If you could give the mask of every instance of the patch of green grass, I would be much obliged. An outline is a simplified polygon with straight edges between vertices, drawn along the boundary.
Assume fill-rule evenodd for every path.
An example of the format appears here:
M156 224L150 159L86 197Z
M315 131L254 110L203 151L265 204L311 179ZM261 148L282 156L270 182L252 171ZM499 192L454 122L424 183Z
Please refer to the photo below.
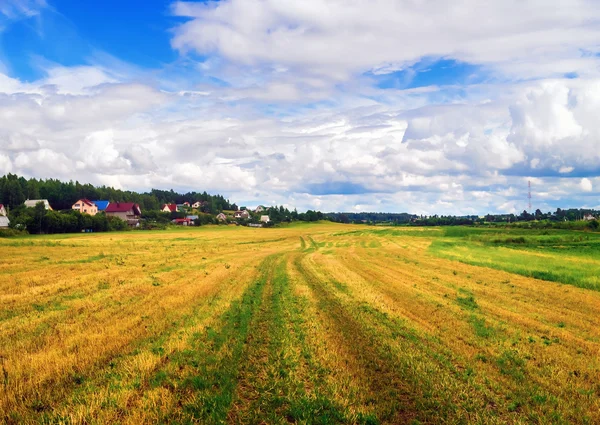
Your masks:
M110 288L110 284L108 281L104 280L102 281L100 281L97 285L97 289L100 290L105 290Z
M459 289L459 292L465 294L465 296L457 296L456 300L459 305L464 308L468 310L474 310L478 308L478 305L473 294L469 291L463 289Z
M515 350L505 350L496 358L496 363L501 373L505 375L510 376L517 381L523 381L525 377L525 360L520 357L519 353Z
M560 236L561 244L570 239L578 240L569 244L572 249L566 251L562 249L552 249L553 244L536 245L545 235L533 235L529 237L537 241L529 245L504 245L491 242L492 238L483 239L479 236L475 239L467 237L459 238L440 238L433 241L429 248L430 252L441 257L469 264L501 270L543 280L558 282L593 290L600 290L600 239L595 235L589 238L595 242L583 241L578 241L585 236L575 235ZM581 248L584 243L586 248Z
M476 336L482 338L490 338L494 336L495 332L494 328L490 326L486 325L486 322L484 318L481 318L473 314L470 317L469 322L472 326Z
M230 406L233 400L241 360L253 317L260 305L260 301L267 279L267 273L273 258L268 258L261 266L262 273L258 280L245 291L241 299L233 302L230 307L221 318L222 326L218 329L207 328L204 333L194 335L191 343L198 350L186 350L174 355L173 361L190 370L187 376L183 376L180 383L176 387L181 394L181 398L184 402L182 406L182 412L186 422L215 423L224 423ZM193 402L185 402L193 395Z

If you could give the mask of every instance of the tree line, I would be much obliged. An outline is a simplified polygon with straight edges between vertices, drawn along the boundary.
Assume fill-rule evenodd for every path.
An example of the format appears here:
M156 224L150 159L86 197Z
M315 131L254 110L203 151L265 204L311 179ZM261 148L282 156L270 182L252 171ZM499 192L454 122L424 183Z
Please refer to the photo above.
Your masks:
M28 179L10 173L0 178L0 203L13 208L23 204L26 199L47 199L54 210L67 210L78 200L84 198L91 200L108 200L112 202L133 202L139 204L142 210L159 210L162 204L171 203L178 203L204 201L203 212L210 213L215 213L222 210L234 209L238 207L221 195L211 195L206 192L190 192L183 194L172 191L153 189L149 192L139 193L132 191L126 191L104 186L97 187L90 184L82 184L77 181L62 182L56 179Z

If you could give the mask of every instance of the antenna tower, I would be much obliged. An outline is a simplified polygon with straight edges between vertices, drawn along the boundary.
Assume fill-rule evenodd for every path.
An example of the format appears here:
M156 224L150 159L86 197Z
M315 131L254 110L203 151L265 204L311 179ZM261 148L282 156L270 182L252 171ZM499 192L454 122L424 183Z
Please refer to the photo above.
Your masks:
M529 179L528 184L528 210L531 214L532 209L531 198L532 200L531 191L531 182Z

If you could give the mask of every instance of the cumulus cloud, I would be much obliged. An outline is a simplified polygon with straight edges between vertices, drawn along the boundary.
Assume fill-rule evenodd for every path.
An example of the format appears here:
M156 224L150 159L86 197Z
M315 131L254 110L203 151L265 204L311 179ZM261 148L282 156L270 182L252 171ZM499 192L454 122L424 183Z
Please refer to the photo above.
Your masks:
M283 2L272 0L229 0L205 3L176 2L172 13L190 19L176 29L172 44L181 51L194 50L204 54L218 53L228 59L239 63L253 65L262 62L292 68L302 68L311 73L327 76L336 80L347 79L352 73L370 71L384 73L404 68L424 57L450 57L463 61L498 66L505 74L513 69L520 75L549 76L572 71L573 66L583 69L592 68L595 60L581 56L581 49L595 50L600 29L594 23L600 16L600 8L597 2L586 0L555 2L550 6L544 0L489 2L466 0L455 2L416 2L408 0L364 0L346 1L294 0Z
M527 207L527 181L533 184L534 208L549 209L585 203L593 192L600 169L600 123L596 117L600 104L600 78L596 51L600 5L591 1L558 2L551 7L541 0L497 2L462 0L442 7L425 2L381 0L323 1L226 0L218 2L174 3L173 13L188 20L173 30L172 45L182 53L192 52L204 55L201 64L189 55L190 68L173 71L174 65L148 73L112 59L70 67L39 60L44 76L29 82L0 73L0 173L13 172L28 176L70 179L136 190L166 188L219 192L244 205L278 203L301 209L397 211L420 213L478 214L488 212L520 212ZM475 64L486 72L485 79L476 84L383 89L376 84L378 76L437 59L444 58ZM579 78L562 78L566 72L575 72Z
M356 204L365 209L458 213L523 211L527 180L532 178L539 203L549 209L554 199L594 190L588 177L573 185L561 175L599 165L591 136L598 133L600 126L590 115L600 98L600 91L595 92L596 82L557 81L533 83L521 94L493 101L419 107L415 109L396 109L390 106L320 108L286 117L268 117L253 110L252 103L244 106L222 104L218 93L196 97L160 91L144 85L106 82L98 86L93 79L76 94L44 89L45 81L31 84L29 93L0 94L0 114L6 123L0 133L0 169L40 177L57 177L142 190L152 187L219 191L242 203L265 203L267 199L303 208L352 210ZM546 170L546 177L530 178L529 173Z
M587 178L583 178L580 183L581 190L582 190L585 192L591 192L593 188L592 182Z

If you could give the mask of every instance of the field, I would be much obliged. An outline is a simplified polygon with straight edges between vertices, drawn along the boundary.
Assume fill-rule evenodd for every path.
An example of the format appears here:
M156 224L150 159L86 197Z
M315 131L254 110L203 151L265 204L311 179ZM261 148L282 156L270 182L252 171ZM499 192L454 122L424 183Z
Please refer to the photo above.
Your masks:
M271 229L212 227L163 231L0 238L0 423L131 424L156 423L310 424L503 423L600 423L600 238L593 233L461 228L386 228L318 223Z

